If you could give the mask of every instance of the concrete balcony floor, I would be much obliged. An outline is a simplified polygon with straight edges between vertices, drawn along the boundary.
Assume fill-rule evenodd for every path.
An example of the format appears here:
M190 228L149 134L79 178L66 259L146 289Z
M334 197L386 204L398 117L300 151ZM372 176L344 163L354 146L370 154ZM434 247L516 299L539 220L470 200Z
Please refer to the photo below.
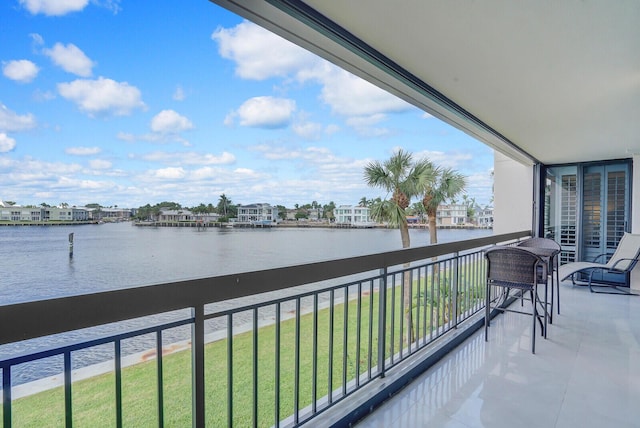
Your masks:
M480 427L640 427L640 297L590 293L587 287L575 287L566 282L561 285L561 315L555 315L546 340L538 335L536 342L536 354L531 354L531 317L510 313L498 315L489 330L489 341L485 343L482 329L437 364L357 424L357 428L408 427L440 427L457 428Z

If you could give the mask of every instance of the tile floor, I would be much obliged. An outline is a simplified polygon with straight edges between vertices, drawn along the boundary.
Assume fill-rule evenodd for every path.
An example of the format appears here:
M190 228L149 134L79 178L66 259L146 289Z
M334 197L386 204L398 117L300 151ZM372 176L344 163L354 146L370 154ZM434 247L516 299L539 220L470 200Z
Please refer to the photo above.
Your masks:
M509 313L496 316L489 330L489 341L485 343L483 330L476 332L470 339L359 423L356 428L447 427L452 428L487 427L585 427L640 427L640 296L592 294L584 287L575 287L565 282L561 287L561 314L555 316L546 339L536 339L536 354L531 354L530 333L530 317Z

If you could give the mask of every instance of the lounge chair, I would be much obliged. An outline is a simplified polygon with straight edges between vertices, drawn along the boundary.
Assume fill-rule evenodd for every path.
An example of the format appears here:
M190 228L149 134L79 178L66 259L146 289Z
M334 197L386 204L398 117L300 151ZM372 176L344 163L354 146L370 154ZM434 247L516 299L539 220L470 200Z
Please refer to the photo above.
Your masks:
M596 257L593 262L576 262L570 263L560 266L559 270L559 274L561 281L571 277L573 284L576 285L575 278L575 274L581 272L588 272L588 285L591 292L595 293L618 294L628 294L635 295L635 293L623 289L614 284L606 283L599 283L593 284L593 274L597 271L625 275L625 287L630 287L628 274L634 269L640 257L640 234L635 234L625 233L619 243L616 250L611 258L605 263L598 261L606 258L607 254L602 254ZM608 287L611 291L599 291L593 287Z

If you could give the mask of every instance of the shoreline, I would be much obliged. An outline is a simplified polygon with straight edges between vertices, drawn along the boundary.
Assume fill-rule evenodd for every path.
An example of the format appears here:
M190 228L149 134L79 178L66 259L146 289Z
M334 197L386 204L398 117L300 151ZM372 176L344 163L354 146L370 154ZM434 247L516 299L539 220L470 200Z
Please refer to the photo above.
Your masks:
M18 221L0 221L0 227L5 226L66 226L99 225L103 224L129 222L132 226L143 227L186 227L202 229L207 228L300 228L337 229L388 229L388 226L380 224L359 224L337 223L317 222L313 221L309 222L282 222L274 224L232 223L208 222L204 223L200 221L168 221L142 222L126 220L122 221L107 221L89 220L87 221L64 221L42 222ZM494 229L490 226L483 226L468 224L463 225L437 225L435 229L479 230L487 230ZM409 229L429 229L429 225L425 223L408 224Z

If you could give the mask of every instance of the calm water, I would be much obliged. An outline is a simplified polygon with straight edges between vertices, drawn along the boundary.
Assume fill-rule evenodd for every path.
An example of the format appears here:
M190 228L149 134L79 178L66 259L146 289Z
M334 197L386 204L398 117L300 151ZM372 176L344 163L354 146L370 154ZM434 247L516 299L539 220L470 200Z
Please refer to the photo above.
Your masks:
M217 229L133 227L129 222L112 224L59 227L0 227L0 262L2 266L0 278L0 305L180 280L234 273L397 250L401 248L400 235L397 230L379 229L329 229L299 228L249 229ZM132 321L123 326L108 326L0 347L0 357L41 348L119 331L123 328L139 327L143 322ZM61 359L54 358L14 370L14 383L20 383L60 372ZM112 357L112 345L74 353L74 369ZM447 242L491 235L491 230L438 230L438 242ZM411 230L411 246L427 245L429 241L429 232L425 230ZM154 346L152 337L123 346L128 354ZM74 257L69 257L68 234L74 232ZM188 329L184 329L166 340L180 340L188 336Z
M401 249L399 230L377 229L336 229L292 228L257 229L228 229L210 228L199 231L195 228L168 228L136 227L128 223L61 227L0 227L0 262L3 266L0 282L0 304L4 304L138 286L170 281L220 275L347 257ZM445 230L438 230L439 243L490 235L490 230ZM425 230L411 230L412 246L427 245L429 240L429 232ZM69 257L68 234L74 232L74 258Z

